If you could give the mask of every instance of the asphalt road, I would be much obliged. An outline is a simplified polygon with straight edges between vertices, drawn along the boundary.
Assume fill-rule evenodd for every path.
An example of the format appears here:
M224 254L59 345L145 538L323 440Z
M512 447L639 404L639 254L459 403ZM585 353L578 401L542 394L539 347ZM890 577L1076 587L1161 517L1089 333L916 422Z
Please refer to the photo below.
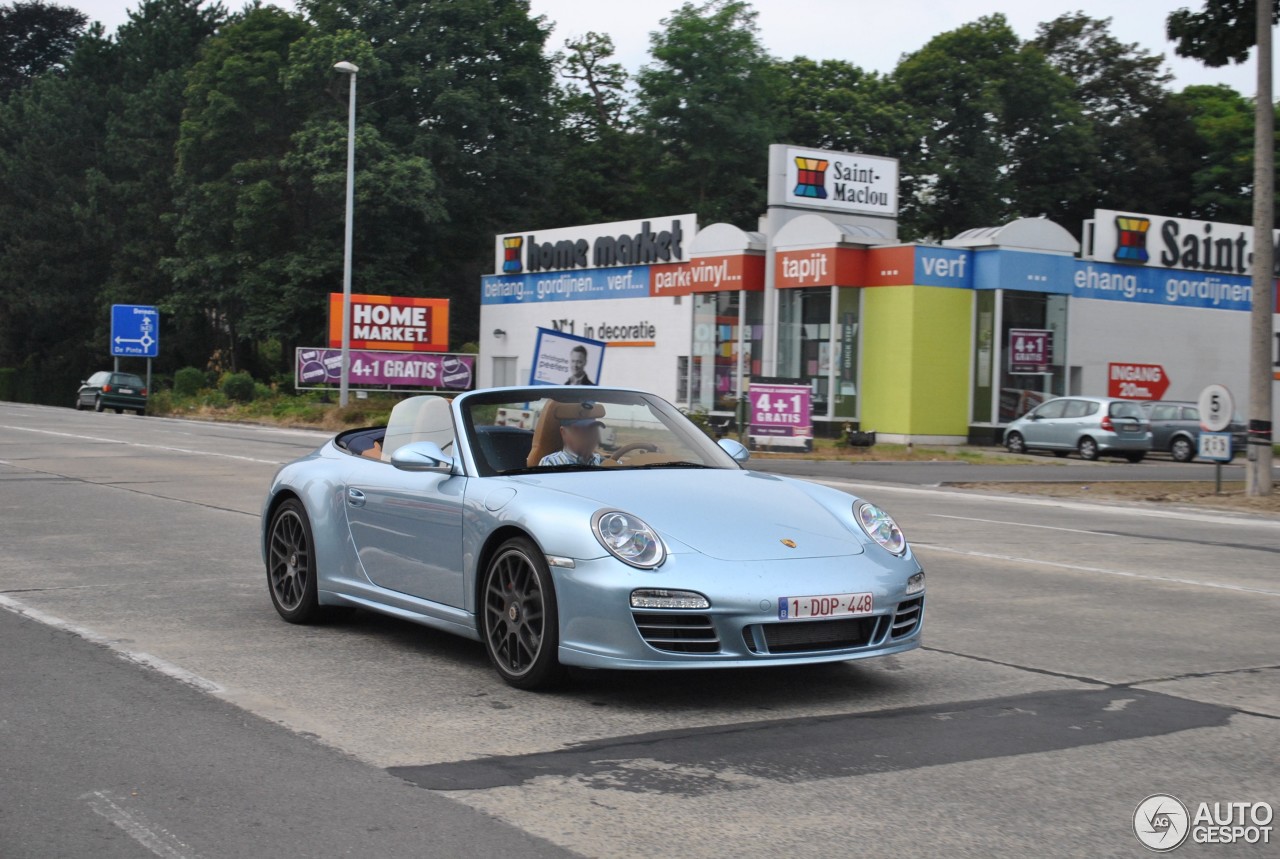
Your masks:
M329 626L299 628L280 623L269 603L256 547L258 506L274 467L323 441L322 434L0 404L0 754L0 857L534 855L738 857L892 854L967 856L1141 856L1131 818L1139 800L1166 791L1187 802L1280 801L1280 522L1271 519L983 495L844 474L819 475L887 506L906 528L930 576L924 649L880 660L801 669L650 674L581 672L563 692L537 695L510 690L493 675L478 644L365 613ZM1186 844L1179 855L1278 855L1270 846Z

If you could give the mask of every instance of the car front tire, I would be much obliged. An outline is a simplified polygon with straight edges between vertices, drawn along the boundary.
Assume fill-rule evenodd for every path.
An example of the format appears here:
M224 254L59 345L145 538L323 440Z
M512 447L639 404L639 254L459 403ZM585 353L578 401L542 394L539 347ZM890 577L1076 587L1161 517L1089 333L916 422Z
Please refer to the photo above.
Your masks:
M1182 463L1189 462L1195 458L1195 451L1189 439L1182 437L1174 439L1169 450L1174 461Z
M1026 453L1025 441L1022 435L1017 432L1012 432L1007 435L1005 440L1006 448L1010 453L1019 454Z
M1078 451L1081 458L1087 461L1096 461L1099 455L1096 441L1090 437L1083 437L1078 443Z
M558 660L558 614L554 586L545 558L534 543L526 538L512 538L501 545L486 568L481 595L481 633L490 661L501 678L513 687L529 690L550 688L563 678L565 670Z
M82 399L78 394L74 406L74 410L80 411L84 409L84 404Z

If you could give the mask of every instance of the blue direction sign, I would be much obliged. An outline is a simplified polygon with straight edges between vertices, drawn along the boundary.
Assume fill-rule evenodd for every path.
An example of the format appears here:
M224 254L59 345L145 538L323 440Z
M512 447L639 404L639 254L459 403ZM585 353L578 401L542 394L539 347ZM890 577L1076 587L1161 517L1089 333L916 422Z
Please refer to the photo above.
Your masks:
M158 356L159 334L159 318L157 308L151 306L129 305L113 305L112 310L111 343L111 356L121 356L154 358Z

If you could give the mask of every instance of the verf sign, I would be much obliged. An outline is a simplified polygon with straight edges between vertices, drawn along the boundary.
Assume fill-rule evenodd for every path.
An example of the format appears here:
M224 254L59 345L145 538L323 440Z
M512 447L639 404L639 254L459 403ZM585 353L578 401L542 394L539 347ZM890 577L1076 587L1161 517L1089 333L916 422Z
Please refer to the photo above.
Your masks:
M448 299L403 297L353 294L351 298L351 336L350 345L352 349L427 352L442 352L448 349ZM341 293L331 293L329 307L329 348L340 348L342 344L342 319L343 297Z
M1112 397L1139 400L1161 400L1171 383L1163 366L1157 364L1112 363L1108 364L1108 396Z

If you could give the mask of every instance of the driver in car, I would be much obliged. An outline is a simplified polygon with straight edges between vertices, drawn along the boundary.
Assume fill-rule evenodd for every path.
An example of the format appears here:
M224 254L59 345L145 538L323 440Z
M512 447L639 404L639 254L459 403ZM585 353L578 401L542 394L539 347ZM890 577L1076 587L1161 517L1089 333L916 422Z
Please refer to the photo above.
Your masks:
M600 466L603 462L603 457L596 451L600 443L600 431L605 426L601 421L589 418L562 421L559 429L564 449L545 455L539 462L539 466L579 465L586 466Z

